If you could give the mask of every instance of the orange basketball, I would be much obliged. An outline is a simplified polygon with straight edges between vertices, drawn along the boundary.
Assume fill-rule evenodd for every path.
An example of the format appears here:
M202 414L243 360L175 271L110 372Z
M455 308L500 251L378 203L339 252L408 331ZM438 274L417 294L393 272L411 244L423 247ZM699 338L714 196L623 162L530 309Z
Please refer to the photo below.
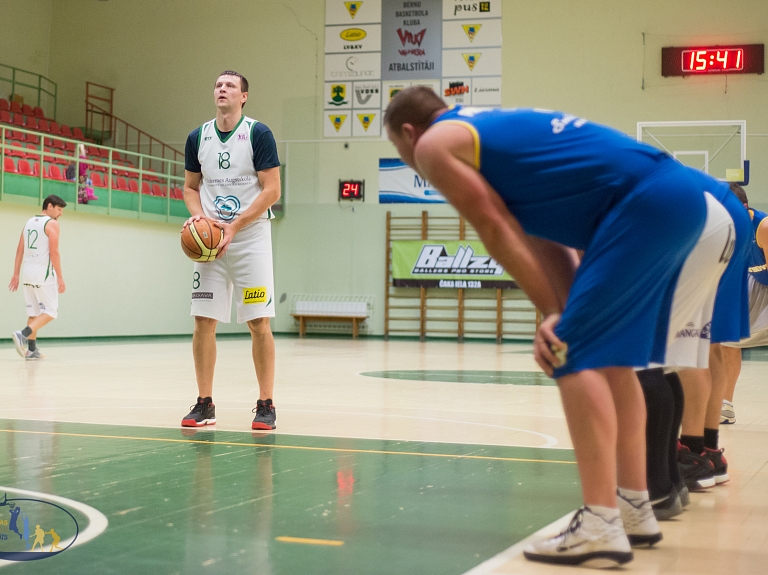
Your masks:
M181 236L181 243L184 253L192 260L198 262L206 262L214 260L218 253L218 247L223 238L223 230L215 226L212 221L206 218L202 218L191 223L182 229Z

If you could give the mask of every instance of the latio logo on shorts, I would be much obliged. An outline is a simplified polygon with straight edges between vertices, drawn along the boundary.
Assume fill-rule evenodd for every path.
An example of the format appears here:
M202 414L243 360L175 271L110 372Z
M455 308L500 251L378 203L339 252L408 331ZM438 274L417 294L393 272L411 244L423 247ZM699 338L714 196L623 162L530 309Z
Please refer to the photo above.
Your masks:
M238 215L241 206L240 201L236 196L217 196L214 201L214 206L219 217L225 221L231 221Z
M267 300L267 295L266 286L259 287L243 288L243 304L252 304L265 303Z

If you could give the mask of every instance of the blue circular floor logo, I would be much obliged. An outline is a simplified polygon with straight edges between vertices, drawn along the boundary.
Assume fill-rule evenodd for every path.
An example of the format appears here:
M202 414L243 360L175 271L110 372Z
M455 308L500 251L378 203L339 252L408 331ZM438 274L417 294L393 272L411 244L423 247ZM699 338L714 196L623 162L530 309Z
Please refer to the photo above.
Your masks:
M54 503L38 499L26 498L8 498L6 492L0 502L0 559L11 561L28 561L48 558L63 552L73 545L79 533L79 525L74 516L64 508Z

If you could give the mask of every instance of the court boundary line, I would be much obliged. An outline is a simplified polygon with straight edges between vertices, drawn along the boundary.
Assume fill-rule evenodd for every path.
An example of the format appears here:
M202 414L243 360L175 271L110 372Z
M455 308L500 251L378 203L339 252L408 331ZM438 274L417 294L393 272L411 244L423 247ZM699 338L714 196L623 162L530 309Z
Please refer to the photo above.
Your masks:
M113 439L167 443L178 443L233 446L239 447L281 449L287 449L341 453L351 453L389 455L400 455L490 461L501 461L535 463L546 463L576 465L576 461L568 461L522 458L513 458L475 455L427 453L400 451L367 450L361 449L322 447L259 444L185 439L138 437L98 434L87 434L49 431L17 430L0 429L0 433L12 433L36 435L47 435L63 437L78 437L98 439Z
M513 444L494 444L471 442L459 443L420 439L396 438L389 438L358 436L353 437L307 433L295 433L272 430L267 432L276 435L295 437L316 437L340 439L358 439L376 441L393 441L423 443L442 445L460 445L494 447L508 447L530 449L544 449L554 451L559 450L573 452L573 447L547 447ZM0 420L40 422L51 423L61 423L83 425L93 425L125 427L148 429L158 429L179 430L184 428L178 425L170 426L164 426L124 423L116 424L87 422L57 419L45 419L0 417ZM216 425L197 429L212 431L219 431L227 433L238 433L243 434L252 433L257 430L247 429L217 429ZM316 412L313 410L298 410L304 412Z
M27 496L36 497L43 501L49 501L65 505L80 512L88 518L88 526L78 534L76 540L67 548L73 548L84 544L94 539L103 533L107 529L109 522L107 517L98 510L91 506L79 501L48 493L27 490L10 487L0 486L0 491L4 491ZM0 568L18 564L21 561L16 561L0 560ZM60 542L63 545L68 545L73 538L70 537Z
M562 517L547 525L504 550L462 574L463 575L490 575L498 568L522 554L523 550L531 543L542 539L546 536L550 536L562 531L565 529L571 520L575 511L570 511Z

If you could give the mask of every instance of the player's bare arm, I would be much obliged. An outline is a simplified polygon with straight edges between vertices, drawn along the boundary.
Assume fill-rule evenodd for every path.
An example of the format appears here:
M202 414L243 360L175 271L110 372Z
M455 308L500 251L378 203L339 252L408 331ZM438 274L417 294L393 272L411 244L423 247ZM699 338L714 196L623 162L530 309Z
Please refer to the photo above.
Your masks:
M574 267L570 266L570 271L556 282L552 282L544 266L544 256L555 257L555 263L571 258L564 249L556 248L554 243L532 242L499 196L475 168L475 144L471 133L462 125L438 124L433 126L419 138L414 151L414 163L418 171L441 191L455 208L470 222L493 257L512 275L534 304L550 320L538 336L535 348L536 361L549 373L562 362L554 353L564 348L564 344L556 337L553 330L563 309Z
M18 289L20 274L24 251L24 242L23 231L18 244L14 265L14 272L9 285L9 291L14 292Z
M763 251L766 261L768 261L768 218L765 218L760 224L756 233L756 238L757 244Z
M184 195L185 204L191 216L184 224L183 228L191 223L204 217L204 214L200 198L200 187L202 179L202 172L192 172L185 170Z
M217 226L224 230L224 237L219 247L217 258L222 257L226 252L229 244L237 232L252 223L264 214L264 212L280 199L281 191L279 166L256 172L262 189L255 201L234 220L230 223L220 222L214 222Z
M59 293L64 293L66 289L66 285L63 278L61 267L59 245L60 226L56 220L49 220L45 228L45 232L48 237L49 241L50 260L56 275Z

